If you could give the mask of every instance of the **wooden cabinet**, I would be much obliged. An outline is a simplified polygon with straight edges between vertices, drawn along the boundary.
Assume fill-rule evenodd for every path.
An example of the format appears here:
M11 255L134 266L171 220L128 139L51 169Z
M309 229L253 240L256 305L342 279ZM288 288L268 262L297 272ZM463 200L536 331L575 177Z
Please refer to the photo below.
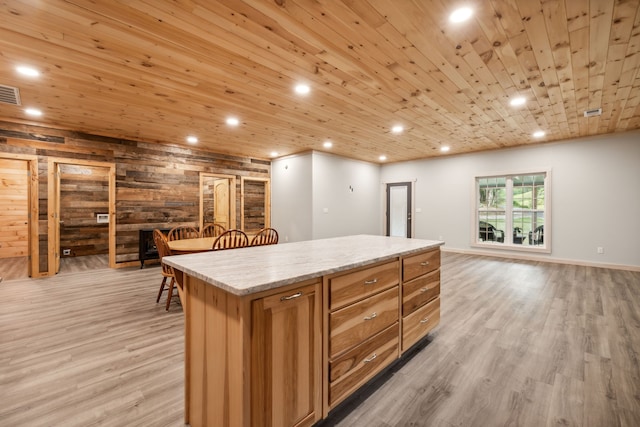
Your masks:
M402 353L407 350L430 332L440 321L440 252L439 248L403 258L402 313Z
M176 268L176 278L185 288L185 422L192 426L285 427L311 426L399 358L406 351L422 339L440 322L440 252L439 247L424 247L393 253L368 264L360 262L357 268L324 269L332 273L298 276L309 280L289 279L281 280L286 284L270 289L266 287L240 295ZM217 266L222 272L231 259ZM283 268L281 264L270 273L275 275ZM187 256L183 257L200 263L200 258ZM327 246L335 244L335 239L327 239ZM271 248L253 248L253 251L266 251ZM369 248L362 246L359 253L366 253ZM239 254L241 249L224 252ZM269 258L262 255L253 262ZM276 245L284 250L289 245ZM287 259L281 255L273 259Z
M322 328L321 279L317 278L275 290L244 296L237 296L210 285L195 277L180 274L180 280L184 281L188 301L185 319L185 407L185 422L194 427L223 426L264 427L294 427L311 426L322 417Z
M328 337L327 344L328 382L327 410L334 407L396 359L399 355L399 260L392 261L367 267L327 279L328 305Z
M319 417L321 413L320 391L321 387L321 374L320 295L319 282L272 295L253 301L252 306L251 385L251 427L305 426L312 425Z

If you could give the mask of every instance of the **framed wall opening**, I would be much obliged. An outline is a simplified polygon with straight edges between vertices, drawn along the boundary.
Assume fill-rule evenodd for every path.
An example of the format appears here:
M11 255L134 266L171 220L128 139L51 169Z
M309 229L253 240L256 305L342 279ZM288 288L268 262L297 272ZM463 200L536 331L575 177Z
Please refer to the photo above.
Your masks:
M53 275L60 271L60 257L96 255L107 253L109 268L116 268L115 220L115 165L111 163L79 160L50 158L48 164L48 235L48 274ZM106 235L107 248L103 247ZM64 239L64 247L61 247L61 238Z
M46 273L46 263L41 270L38 220L39 216L38 191L38 160L36 156L6 153L0 153L0 205L0 265L7 278L34 277L39 277Z

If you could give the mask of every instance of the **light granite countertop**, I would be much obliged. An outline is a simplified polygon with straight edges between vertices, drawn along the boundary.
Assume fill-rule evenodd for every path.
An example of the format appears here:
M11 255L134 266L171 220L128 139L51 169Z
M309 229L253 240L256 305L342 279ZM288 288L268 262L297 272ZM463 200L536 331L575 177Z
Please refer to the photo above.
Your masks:
M368 235L358 235L271 245L164 257L163 262L186 274L200 279L235 295L243 296L292 284L305 280L359 267L369 264L411 254L443 245L442 241L414 239Z

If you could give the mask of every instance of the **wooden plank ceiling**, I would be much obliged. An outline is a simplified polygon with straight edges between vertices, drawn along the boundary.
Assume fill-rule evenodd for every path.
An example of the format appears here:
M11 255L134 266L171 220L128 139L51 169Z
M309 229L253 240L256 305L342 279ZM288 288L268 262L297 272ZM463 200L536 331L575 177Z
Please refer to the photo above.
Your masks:
M444 144L452 148L446 155L553 141L640 128L640 0L469 0L475 15L465 24L451 24L447 19L457 2L440 0L188 0L177 1L9 0L0 4L0 84L19 88L23 105L0 104L0 120L36 124L120 138L186 145L186 135L197 135L199 147L223 153L268 159L273 150L284 156L313 149L377 163L382 153L391 162L445 155L439 150ZM41 77L28 79L15 73L14 66L25 63L41 70ZM292 91L297 82L309 83L312 92L303 97ZM24 107L39 107L44 114L35 120L24 115ZM516 109L508 104L516 96L524 96L528 103ZM601 107L603 111L600 117L584 118L583 111ZM224 123L227 116L239 117L241 125L232 129ZM405 126L404 133L396 135L389 130L395 123ZM541 140L531 137L536 129L547 132ZM331 139L333 147L325 150L321 143Z

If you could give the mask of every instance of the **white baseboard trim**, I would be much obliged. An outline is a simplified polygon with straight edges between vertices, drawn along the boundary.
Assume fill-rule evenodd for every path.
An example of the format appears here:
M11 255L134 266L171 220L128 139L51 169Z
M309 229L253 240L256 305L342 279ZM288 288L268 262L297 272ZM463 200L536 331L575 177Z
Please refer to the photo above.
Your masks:
M605 263L597 263L588 261L554 258L518 253L509 253L481 250L452 248L441 246L441 251L443 252L456 253L468 255L475 255L520 260L575 265L592 267L634 271L640 272L640 266L639 266Z

